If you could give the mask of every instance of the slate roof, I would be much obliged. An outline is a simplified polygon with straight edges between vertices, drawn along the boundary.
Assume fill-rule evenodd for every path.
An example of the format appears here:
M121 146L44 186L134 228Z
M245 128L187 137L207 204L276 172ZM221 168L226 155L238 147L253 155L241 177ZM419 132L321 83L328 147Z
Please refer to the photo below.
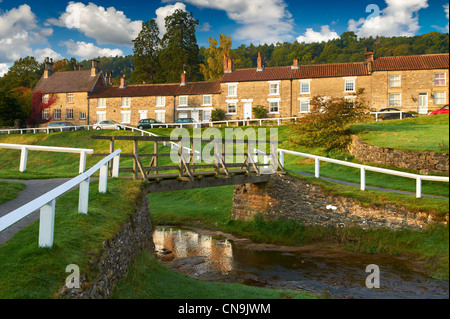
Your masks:
M82 71L71 71L55 72L51 74L48 78L41 77L34 89L33 92L40 91L44 93L61 93L84 92L91 92L94 88L97 81L101 75L101 71L95 76L91 76L91 70L84 70Z

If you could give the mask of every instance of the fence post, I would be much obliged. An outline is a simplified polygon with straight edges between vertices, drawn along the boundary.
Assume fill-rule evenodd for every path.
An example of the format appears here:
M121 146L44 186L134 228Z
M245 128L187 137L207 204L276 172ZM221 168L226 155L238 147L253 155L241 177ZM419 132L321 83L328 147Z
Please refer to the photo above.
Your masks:
M102 193L106 193L107 189L107 185L108 167L108 163L107 163L100 168L99 181L99 192Z
M366 179L365 176L365 168L363 167L361 167L361 184L360 188L363 192L365 189L366 184L365 179Z
M315 160L315 177L318 178L319 178L320 168L319 158L316 157Z
M20 166L19 170L20 172L24 172L26 170L27 162L28 148L26 147L22 147L21 154L20 162Z
M55 199L54 199L48 203L40 208L39 236L39 247L44 247L51 248L53 244L54 223L55 211Z
M419 177L417 177L416 182L416 198L421 198L421 187L422 189L421 178Z
M78 212L80 213L87 214L88 212L89 193L89 189L90 179L88 176L88 178L81 182L79 188L79 199Z
M80 161L79 170L79 174L83 173L85 171L86 163L86 152L82 151L84 152L80 152Z
M284 153L285 152L281 151L279 153L279 159L281 167L285 168L284 167Z
M119 154L113 158L113 166L112 177L119 177L119 166L120 158L120 154Z

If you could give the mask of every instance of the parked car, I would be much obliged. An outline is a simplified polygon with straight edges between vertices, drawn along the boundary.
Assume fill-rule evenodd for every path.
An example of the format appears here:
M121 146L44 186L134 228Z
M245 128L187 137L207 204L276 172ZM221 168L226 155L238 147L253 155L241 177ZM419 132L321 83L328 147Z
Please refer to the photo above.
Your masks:
M154 119L142 119L137 123L137 127L142 130L142 129L157 128L163 128L168 126L165 125L165 124ZM172 127L169 125L168 127L170 127Z
M449 106L448 104L444 106L438 110L433 111L428 113L427 115L445 114L449 114Z
M96 123L93 125L93 129L99 130L102 129L114 129L119 130L123 129L123 126L113 121L109 120L105 120L98 123Z
M85 129L81 127L79 128L75 128L75 126L73 123L69 122L52 122L54 123L49 123L47 127L48 127L50 132L66 131L74 131L75 129L80 130Z
M378 117L379 119L383 120L400 119L400 110L396 108L384 108L386 109L382 109L378 112L393 112L389 114L390 113L379 114ZM404 112L401 114L401 118L410 118L414 117L414 115L410 113Z
M197 122L192 118L180 118L176 120L175 124L178 124L177 127L187 127L191 126L196 127L202 127L202 124L198 122Z

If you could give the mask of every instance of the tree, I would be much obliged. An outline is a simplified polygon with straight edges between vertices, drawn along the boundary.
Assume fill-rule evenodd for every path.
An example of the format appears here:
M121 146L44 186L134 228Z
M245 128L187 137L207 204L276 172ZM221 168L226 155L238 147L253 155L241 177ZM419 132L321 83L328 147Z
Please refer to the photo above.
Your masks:
M188 75L188 79L195 81L201 80L202 78L199 68L199 50L195 33L195 29L199 22L195 20L192 14L182 10L177 9L173 14L165 18L165 24L166 32L163 37L161 43L162 48L160 54L160 62L163 67L165 82L172 83L180 82L180 75L184 70Z
M40 78L42 66L34 57L28 56L15 61L13 65L1 80L1 87L4 92L17 87L24 86L22 87L32 88L36 85Z
M33 93L31 112L31 116L27 120L27 125L38 126L39 124L48 123L52 118L49 112L47 117L42 116L45 109L49 109L57 100L56 95L50 94L44 99L44 95L41 91L37 91Z
M133 63L135 68L131 75L131 79L133 83L156 83L158 79L156 75L159 72L158 67L159 66L158 57L160 47L159 30L154 18L152 20L142 23L142 29L137 38L133 40L134 45L133 52Z
M218 43L216 39L210 38L208 40L210 44L209 49L206 50L205 55L205 63L200 65L200 71L202 72L203 76L206 81L212 81L219 80L223 75L223 60L225 54L230 57L230 53L232 44L231 37L227 37L226 35L220 34L219 38L220 44L218 48L217 45Z

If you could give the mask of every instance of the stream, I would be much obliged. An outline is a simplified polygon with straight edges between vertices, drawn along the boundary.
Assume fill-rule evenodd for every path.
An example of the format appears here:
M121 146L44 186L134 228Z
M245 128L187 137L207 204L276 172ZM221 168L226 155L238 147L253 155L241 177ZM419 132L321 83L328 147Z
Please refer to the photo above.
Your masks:
M265 244L256 244L247 239L237 238L228 234L196 229L180 228L168 226L158 226L153 235L153 239L158 259L168 267L200 280L235 283L271 288L307 291L319 295L337 299L346 298L369 299L402 299L419 298L438 299L449 298L449 282L445 280L436 280L425 274L418 265L408 261L389 256L345 252L338 248L323 248L315 246L294 247ZM372 273L365 268L370 264L376 264L379 269L379 288L366 288L366 278Z

